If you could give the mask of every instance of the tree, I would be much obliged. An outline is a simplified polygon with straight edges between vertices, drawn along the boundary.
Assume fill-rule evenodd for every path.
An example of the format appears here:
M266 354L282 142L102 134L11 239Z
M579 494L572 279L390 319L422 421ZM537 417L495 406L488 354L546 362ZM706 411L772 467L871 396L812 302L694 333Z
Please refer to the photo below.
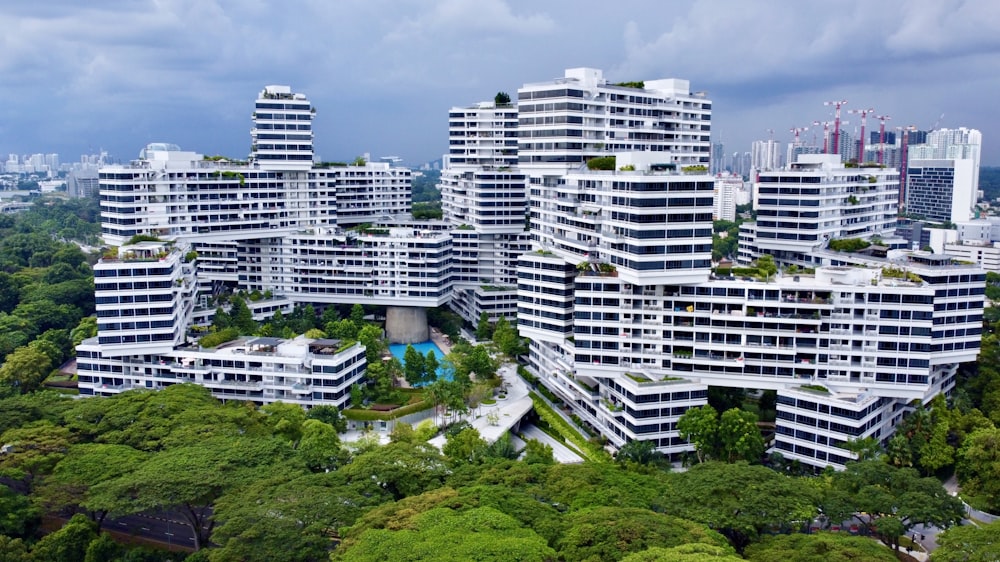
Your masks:
M86 505L90 487L105 481L116 478L134 470L148 458L148 454L124 445L116 445L97 443L84 443L71 446L66 456L55 467L51 475L45 478L34 494L35 500L50 512L64 512ZM98 509L88 512L89 517L96 523L96 528L99 532L107 512L103 510Z
M355 326L359 331L364 327L365 323L365 318L364 320L365 313L363 305L359 304L354 304L351 309L350 314L350 320Z
M753 463L759 462L765 450L763 438L757 426L757 418L754 413L733 408L726 411L721 416L717 433L719 455L721 460L728 462L735 462L741 460Z
M96 525L83 515L77 514L60 529L43 537L32 549L32 559L37 560L44 560L48 562L79 562L85 559L88 546L97 538Z
M38 389L49 373L52 367L51 361L47 355L36 348L28 346L18 348L6 356L4 363L0 368L0 384L12 389L17 393L25 393L32 392Z
M481 462L486 455L489 445L481 437L478 431L473 428L469 428L463 430L456 435L447 437L446 444L442 447L442 451L454 464L464 464L469 463L473 464Z
M773 529L788 529L797 524L811 521L817 512L815 491L798 480L763 467L739 463L706 462L694 466L685 473L671 474L673 479L669 497L663 499L666 513L705 524L726 536L732 546L741 552L764 532Z
M232 319L232 326L237 328L241 335L251 335L255 333L257 329L257 324L253 319L251 311L244 300L238 296L233 296L230 301L231 307L229 313Z
M959 455L960 460L957 466L957 475L961 484L963 494L975 497L991 511L1000 511L1000 429L994 428L984 428L975 431L968 435L962 445Z
M32 562L27 545L19 538L12 538L8 536L0 534L0 562Z
M734 550L728 546L719 546L702 543L693 543L669 548L655 547L639 552L631 554L620 560L623 562L738 562L744 559L736 555Z
M358 331L357 340L366 348L366 358L369 365L376 362L381 361L382 356L388 351L383 337L381 328L375 325L365 325Z
M848 463L844 471L837 473L833 476L831 485L845 494L845 506L838 511L851 513L860 525L877 536L886 544L898 549L900 535L907 533L916 524L933 525L944 529L960 521L964 516L964 507L960 499L950 496L936 478L922 478L916 470L909 468L899 468L878 460Z
M766 254L761 256L755 261L755 265L759 273L763 275L768 282L771 276L775 275L778 269L775 263L773 256Z
M38 523L41 512L31 501L28 496L16 493L7 486L0 484L0 535L5 535L13 537L29 537L34 530Z
M342 340L356 340L358 335L359 330L355 324L348 319L334 321L326 324L324 329L329 337Z
M489 314L485 311L483 311L480 316L477 324L476 333L475 331L476 339L480 341L480 342L488 340L492 337L493 329L489 319Z
M306 420L306 412L296 404L291 404L278 401L261 406L261 410L266 416L266 422L272 429L274 434L287 439L295 448L302 436L303 424Z
M438 374L439 364L437 356L433 350L429 350L426 355L424 361L424 366L425 376L422 382L425 383L429 383L437 380Z
M694 444L697 457L699 463L704 462L715 455L718 430L717 411L709 405L704 406L688 409L678 421L677 426L680 437Z
M349 560L353 562L415 561L430 562L450 562L454 560L516 560L528 562L554 560L556 554L537 533L522 526L516 519L491 507L479 507L459 512L444 508L433 509L413 517L408 528L398 530L370 529L363 532L356 539L334 553L333 560Z
M651 464L663 456L656 450L653 442L648 440L631 440L620 448L616 457L619 462L632 462L638 464Z
M338 434L347 431L347 421L338 408L330 405L320 405L311 407L306 413L306 418L321 421L330 425Z
M108 533L101 533L97 538L90 542L87 548L83 562L105 562L118 561L124 558L127 552L126 548L117 543Z
M421 354L411 345L407 345L404 354L404 369L405 379L413 386L418 386L421 382L425 380L426 375L425 362L425 357Z
M525 452L523 462L527 464L535 464L550 465L555 464L552 447L535 439L529 439L526 441Z
M511 326L504 316L500 316L495 324L493 334L493 341L499 351L508 357L513 359L525 353L523 341L519 336L515 327Z
M256 438L227 438L217 437L198 444L173 448L158 452L136 469L117 478L91 486L87 508L107 510L113 517L151 510L172 510L183 518L194 534L196 551L206 545L215 523L211 513L214 504L226 491L238 488L258 479L289 471L281 462L293 454L287 443L279 440Z
M448 471L440 451L432 445L425 443L415 444L400 442L377 447L356 455L349 464L340 468L338 472L347 479L346 483L374 482L395 500L421 493L441 486Z
M300 457L309 469L314 472L329 471L346 462L336 430L328 424L314 419L306 419L302 425L301 430L301 438L297 450Z
M293 562L310 562L327 559L339 536L339 529L353 524L362 513L386 500L388 496L371 481L348 485L337 472L304 475L293 473L279 474L272 478L259 479L245 487L233 490L220 497L216 505L215 517L219 522L211 538L219 546L211 551L213 561L263 562L277 560Z
M495 96L494 100L496 105L499 106L510 104L511 100L510 96L506 92L500 91Z
M671 516L656 513L648 509L610 506L588 508L568 513L563 519L568 527L558 541L557 546L561 558L565 560L617 560L625 555L652 547L674 547L691 543L704 543L726 548L727 543L724 537L702 525Z
M955 526L938 535L937 540L938 548L934 551L931 559L935 562L993 562L1000 559L1000 531L1000 520L979 526L975 524Z
M11 448L0 456L0 475L20 484L24 491L30 493L43 475L50 474L55 466L62 460L70 446L72 437L69 431L64 427L57 426L46 421L19 428L11 429L0 435L0 443Z
M745 552L746 559L755 562L770 562L780 560L793 560L797 562L847 562L859 560L874 562L893 562L897 560L892 551L882 545L867 538L830 533L805 534L795 533L787 535L779 535L766 537L760 542L749 546Z

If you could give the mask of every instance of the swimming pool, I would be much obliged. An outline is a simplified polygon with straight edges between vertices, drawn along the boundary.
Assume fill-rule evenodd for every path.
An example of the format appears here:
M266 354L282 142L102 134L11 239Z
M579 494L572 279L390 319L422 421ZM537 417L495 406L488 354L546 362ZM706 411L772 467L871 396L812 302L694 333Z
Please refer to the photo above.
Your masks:
M404 357L407 345L412 345L416 351L426 356L428 352L432 352L440 363L444 358L445 354L436 344L431 341L411 344L391 344L389 347L390 353L405 365L405 359ZM446 373L440 366L437 371L438 378L445 376L451 373Z

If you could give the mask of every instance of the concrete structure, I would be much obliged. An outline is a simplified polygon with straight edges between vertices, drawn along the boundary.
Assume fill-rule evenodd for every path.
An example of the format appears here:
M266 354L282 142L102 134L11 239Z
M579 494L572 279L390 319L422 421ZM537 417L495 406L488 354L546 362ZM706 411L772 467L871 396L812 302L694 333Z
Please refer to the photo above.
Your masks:
M409 344L427 341L429 336L427 321L426 309L417 307L405 307L387 306L386 311L387 340L391 343Z

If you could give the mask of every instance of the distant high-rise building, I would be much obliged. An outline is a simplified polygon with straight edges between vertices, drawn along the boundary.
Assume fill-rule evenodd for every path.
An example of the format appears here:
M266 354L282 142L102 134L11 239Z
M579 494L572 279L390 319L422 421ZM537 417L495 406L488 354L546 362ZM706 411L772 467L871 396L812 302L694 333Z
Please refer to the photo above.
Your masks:
M751 167L756 170L773 170L781 168L781 143L774 140L760 140L752 143L751 152Z
M739 192L744 189L744 181L741 176L733 175L716 175L713 202L714 209L713 214L713 220L723 220L734 221L736 218L736 208L739 203Z
M869 131L869 144L876 145L880 143L880 133L877 129L873 131ZM896 132L886 131L885 134L885 138L884 142L887 144L892 145L896 144Z
M967 159L972 161L973 176L972 191L974 204L978 189L981 146L982 142L982 135L979 130L962 127L957 129L939 129L926 133L926 142L922 144L912 144L912 138L908 150L908 158L911 162L915 160L952 160Z
M716 142L711 145L711 161L710 172L714 175L726 170L725 161L724 144L720 142Z

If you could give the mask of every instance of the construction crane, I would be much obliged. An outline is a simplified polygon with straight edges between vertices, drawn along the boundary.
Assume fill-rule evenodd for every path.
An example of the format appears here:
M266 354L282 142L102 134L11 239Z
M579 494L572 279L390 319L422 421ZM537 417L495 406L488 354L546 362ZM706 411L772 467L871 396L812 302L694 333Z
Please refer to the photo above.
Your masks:
M842 106L847 104L848 100L842 100L838 101L824 102L825 106L835 106L835 124L833 141L834 147L834 154L839 154L839 140L841 121L841 110Z
M866 109L852 109L848 110L848 113L861 115L861 124L860 139L858 155L858 159L859 163L863 163L865 160L865 148L866 140L865 136L866 122L867 115L870 113L874 113L874 108L870 108Z
M808 131L809 127L802 127L800 128L796 127L792 127L789 131L794 134L794 144L799 146L800 142L800 133Z
M817 126L822 125L824 134L823 154L828 154L828 137L829 127L832 123L828 121L821 122L819 121L814 121L812 125Z
M878 161L877 161L880 166L883 164L884 147L885 139L885 123L892 118L887 115L878 115L876 116L880 121L879 149L878 152Z

